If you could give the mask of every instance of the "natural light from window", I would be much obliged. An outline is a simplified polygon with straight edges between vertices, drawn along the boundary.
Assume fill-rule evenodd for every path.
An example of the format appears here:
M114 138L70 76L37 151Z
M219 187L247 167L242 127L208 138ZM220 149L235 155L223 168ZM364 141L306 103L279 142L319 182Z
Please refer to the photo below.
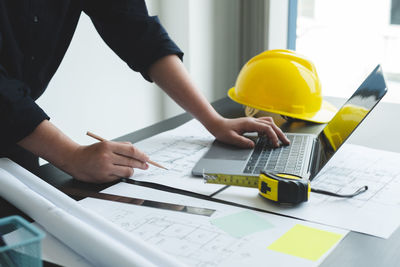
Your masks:
M311 59L315 64L323 86L323 95L332 96L349 97L377 64L381 64L386 78L389 90L383 101L400 103L400 0L298 0L298 8L296 50Z

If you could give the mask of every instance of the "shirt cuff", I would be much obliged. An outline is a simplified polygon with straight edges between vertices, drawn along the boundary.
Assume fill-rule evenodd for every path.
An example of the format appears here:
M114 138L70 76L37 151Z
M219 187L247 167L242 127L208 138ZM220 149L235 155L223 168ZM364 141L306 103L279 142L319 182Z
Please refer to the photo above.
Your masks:
M184 53L183 52L179 50L179 52L175 50L165 50L155 55L150 59L151 64L146 68L146 70L141 72L141 74L143 77L145 79L150 82L154 82L153 81L148 74L149 69L153 63L155 63L157 60L169 55L173 55L173 54L177 55L182 62L183 62L183 57Z
M24 107L24 108L19 110L18 115L8 119L8 129L6 129L5 134L7 136L2 136L2 142L4 142L4 145L7 146L11 144L13 145L32 133L36 129L39 124L45 120L49 120L50 119L48 115L33 101L32 105Z

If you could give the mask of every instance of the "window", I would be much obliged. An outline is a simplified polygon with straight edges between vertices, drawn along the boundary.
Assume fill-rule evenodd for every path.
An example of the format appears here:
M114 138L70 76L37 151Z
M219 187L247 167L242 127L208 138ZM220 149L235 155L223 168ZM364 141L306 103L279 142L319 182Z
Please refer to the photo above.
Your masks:
M368 74L377 64L381 64L388 84L389 91L383 100L400 103L400 0L339 0L335 1L323 0L295 0L291 5L297 4L296 37L295 47L297 51L311 59L315 64L322 83L324 95L343 97L349 97Z
M392 0L391 3L391 10L390 23L394 25L395 24L400 25L400 0Z

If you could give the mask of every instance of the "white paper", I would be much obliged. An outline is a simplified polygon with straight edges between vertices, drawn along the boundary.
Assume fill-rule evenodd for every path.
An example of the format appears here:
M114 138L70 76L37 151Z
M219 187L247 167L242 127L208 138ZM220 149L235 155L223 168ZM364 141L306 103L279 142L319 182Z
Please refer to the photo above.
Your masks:
M169 131L164 132L134 144L135 146L143 151L154 161L169 169L167 170L161 169L150 165L149 169L144 171L139 169L135 169L135 173L131 178L138 181L144 181L156 183L190 191L206 195L210 195L224 187L220 185L205 185L202 178L192 176L191 171L195 164L207 150L215 138L196 120L193 119L179 127Z
M153 189L124 183L119 183L101 192L138 198L175 203L186 205L213 209L217 211L210 217L190 214L141 206L132 205L97 199L87 198L80 201L82 205L97 212L129 233L139 235L142 239L175 256L190 266L255 266L268 261L268 265L275 266L318 266L334 247L316 262L293 256L280 253L267 249L268 245L272 243L296 224L301 224L344 235L349 231L315 224L275 215L257 212L253 212L274 226L269 229L238 238L232 236L210 223L210 219L244 211L243 209L232 206L194 198Z
M50 233L45 230L40 224L34 222L33 225L41 230L45 233L45 237L42 241L42 259L62 266L87 267L94 266L80 255L72 250L61 241L60 241Z
M293 207L278 205L260 197L257 189L232 186L215 196L215 198L241 204L320 223L343 228L388 239L400 224L400 170L400 154L396 153L373 149L355 145L346 144L339 150L323 169L318 177L311 182L311 188L324 189L343 194L352 193L362 186L367 185L369 189L364 193L352 198L347 199L311 193L309 201Z
M133 236L128 237L125 233L115 226L89 210L84 209L81 205L58 190L18 165L7 159L0 159L0 190L1 196L27 214L60 240L62 240L71 248L82 255L97 266L122 264L120 266L127 266L127 264L142 265L154 265L177 266L181 264L173 258L152 246Z
M1 184L0 191L1 196L23 211L42 225L50 232L54 233L60 239L65 241L70 247L75 249L82 253L94 264L101 266L110 266L113 264L120 266L127 266L131 264L150 266L149 262L140 256L137 259L134 254L130 254L131 251L114 240L53 205L53 204L31 190L18 180L5 171L0 169L0 180ZM84 244L86 240L91 240L90 244Z

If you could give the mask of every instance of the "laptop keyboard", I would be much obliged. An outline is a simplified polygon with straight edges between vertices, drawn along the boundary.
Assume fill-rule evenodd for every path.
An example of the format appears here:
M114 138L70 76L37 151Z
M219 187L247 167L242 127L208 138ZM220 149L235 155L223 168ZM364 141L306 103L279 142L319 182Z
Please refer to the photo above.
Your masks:
M300 175L301 173L303 163L305 160L305 150L309 136L299 135L292 135L288 134L287 136L291 143L289 146L284 146L277 148L272 148L267 138L265 137L259 137L256 144L253 152L243 171L244 173L259 174L264 169L271 171L287 173Z

